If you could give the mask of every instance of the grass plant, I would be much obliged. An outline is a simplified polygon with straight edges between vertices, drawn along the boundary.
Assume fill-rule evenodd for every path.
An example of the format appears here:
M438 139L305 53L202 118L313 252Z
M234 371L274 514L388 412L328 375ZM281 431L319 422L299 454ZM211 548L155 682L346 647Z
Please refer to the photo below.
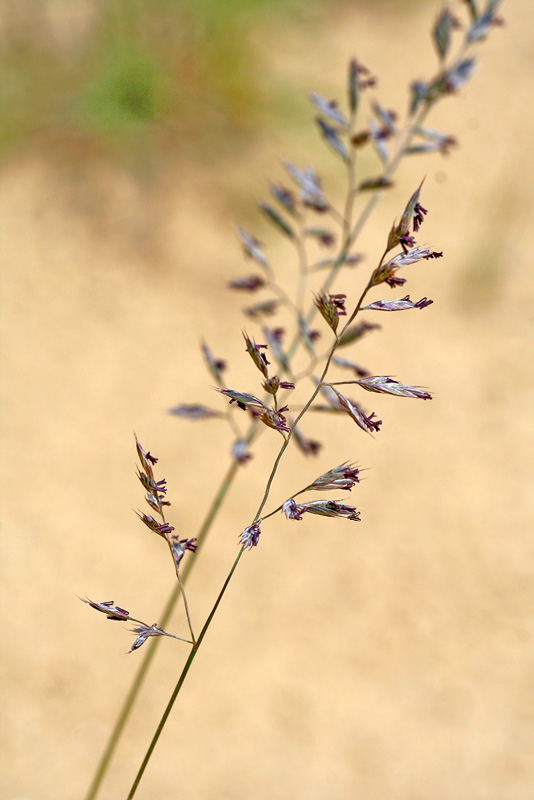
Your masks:
M157 624L146 624L112 601L83 600L110 620L134 622L135 639L129 651L146 651L85 798L95 799L161 638L180 639L166 629L177 602L181 598L189 632L185 662L178 670L176 685L134 778L128 797L133 799L163 729L241 559L258 546L269 519L281 514L293 524L305 524L309 514L360 523L362 514L347 494L361 481L363 467L353 461L352 452L341 465L323 464L312 483L296 480L282 505L271 507L271 490L288 447L298 448L305 456L320 458L322 444L313 438L313 412L347 416L348 435L381 435L382 422L366 404L362 391L418 400L431 400L431 392L387 375L377 375L361 364L355 352L362 337L377 334L384 313L413 311L414 324L432 303L427 297L411 298L404 287L414 266L426 269L444 254L417 242L428 211L424 204L424 176L419 173L418 153L446 154L457 144L450 132L437 131L426 124L433 107L461 89L475 71L475 49L501 21L497 14L498 1L489 0L482 9L471 0L452 11L448 5L440 11L431 31L438 62L434 76L411 83L404 115L382 106L377 98L377 80L370 69L353 58L348 66L344 102L333 101L312 92L309 97L318 134L346 176L346 191L342 206L329 196L316 170L306 164L283 163L284 175L269 184L269 198L259 204L259 211L294 248L293 291L284 278L289 268L275 269L267 250L253 234L238 226L237 239L252 269L229 281L229 290L254 296L245 309L246 327L259 326L257 339L244 329L244 349L255 371L256 380L237 388L227 386L225 362L204 343L201 350L214 390L214 407L185 402L170 410L175 416L196 421L213 417L230 426L234 440L231 462L194 539L180 537L171 524L166 481L156 476L156 458L136 439L139 475L148 509L137 513L143 524L167 543L178 581ZM252 459L262 435L274 437L280 445L257 502L257 511L236 533L236 555L203 625L195 632L184 587L237 473ZM368 270L354 248L362 230L383 193L394 191L394 174L403 159L411 159L414 189L409 197L400 199L398 219L388 221ZM359 155L363 148L375 148L381 168L375 175L359 174ZM361 281L358 299L350 304L344 282Z

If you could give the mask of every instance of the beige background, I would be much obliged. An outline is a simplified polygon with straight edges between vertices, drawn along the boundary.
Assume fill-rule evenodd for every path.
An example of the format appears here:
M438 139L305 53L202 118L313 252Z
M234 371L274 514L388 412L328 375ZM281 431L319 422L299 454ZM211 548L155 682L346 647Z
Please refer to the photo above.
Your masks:
M529 0L503 4L507 22L481 49L481 68L464 92L437 108L429 123L457 136L461 146L447 159L426 156L403 164L396 188L380 205L360 244L366 264L338 284L354 300L394 218L424 174L425 241L447 257L409 270L411 297L430 296L436 303L424 312L380 316L384 331L364 341L356 357L373 371L432 388L433 403L365 395L361 400L385 421L374 441L344 419L309 419L305 431L326 443L317 461L290 454L273 489L273 503L340 461L355 460L371 469L350 498L364 511L361 525L318 519L293 524L278 518L265 525L260 547L244 557L137 794L145 798L448 800L526 800L533 795L532 482L533 325L532 214L532 73L534 8ZM319 165L334 192L341 191L336 162L317 141L305 112L300 130L281 124L219 161L187 164L177 156L146 180L108 162L73 167L30 150L4 161L0 176L2 302L3 754L0 796L8 800L65 800L82 796L141 654L125 655L131 636L79 603L77 595L114 600L149 622L157 619L174 581L165 547L137 523L130 509L140 507L132 431L159 457L158 475L168 480L173 522L184 535L194 535L227 464L231 437L221 422L189 424L163 413L179 401L215 403L197 348L200 336L230 362L229 384L254 391L256 378L241 341L243 299L225 292L227 278L247 272L231 227L239 222L261 234L283 275L294 269L291 250L258 221L252 203L264 190L266 175L281 179L280 158ZM292 20L282 31L266 16L251 33L272 82L286 82L299 98L308 90L341 97L347 59L355 55L379 74L381 102L404 110L406 82L434 69L428 32L437 4L423 2L412 13L386 3L368 10L349 4ZM255 460L243 469L190 579L189 598L199 628L236 553L236 536L253 516L278 440L267 432ZM124 797L187 652L179 643L164 642L101 796L103 800ZM179 614L172 630L186 631Z

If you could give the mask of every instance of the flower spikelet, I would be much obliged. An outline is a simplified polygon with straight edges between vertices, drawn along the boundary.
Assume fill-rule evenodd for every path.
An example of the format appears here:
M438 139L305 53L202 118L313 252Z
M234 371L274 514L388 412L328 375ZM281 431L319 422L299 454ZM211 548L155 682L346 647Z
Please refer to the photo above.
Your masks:
M359 476L360 470L352 464L346 463L332 469L315 479L306 489L309 490L330 490L334 489L349 490L360 480Z
M130 649L126 651L128 655L143 645L149 637L165 635L165 631L155 624L151 626L143 624L131 629L133 633L138 634Z
M257 368L261 371L266 379L268 376L268 371L267 367L269 363L265 354L261 352L263 349L267 349L267 345L257 344L243 331L243 335L246 345L246 349Z
M353 521L360 521L360 512L357 511L356 508L342 503L338 501L315 500L303 504L299 507L302 512L306 512L322 516L333 517L344 517Z
M253 236L241 227L237 227L237 235L240 240L246 255L251 258L264 268L267 268L269 265L268 261L263 251L260 246L260 242Z
M255 523L243 529L245 530L240 534L239 540L244 549L250 549L258 545L259 538L261 533L261 531L259 523Z
M332 387L338 399L341 406L349 415L360 428L368 433L378 432L382 423L381 420L374 420L373 417L375 416L374 412L368 417L359 407L356 403L352 403L349 399L342 394L334 387Z
M124 621L130 618L129 612L119 606L114 604L114 601L107 601L98 603L87 598L80 598L84 603L89 604L92 608L105 614L109 620L120 621Z
M409 295L406 295L403 299L380 300L376 301L362 308L362 310L396 311L416 308L421 309L425 308L433 303L433 301L425 297L414 303L411 299Z
M299 521L303 520L302 519L302 515L304 512L301 506L298 505L292 497L283 503L282 510L285 515L287 519L291 519Z
M432 398L430 393L421 389L422 388L403 384L387 376L374 376L361 379L355 382L368 391L393 395L427 400Z
M346 295L342 294L328 295L322 292L315 296L314 301L315 305L332 330L336 332L339 322L340 315L346 315L345 302Z

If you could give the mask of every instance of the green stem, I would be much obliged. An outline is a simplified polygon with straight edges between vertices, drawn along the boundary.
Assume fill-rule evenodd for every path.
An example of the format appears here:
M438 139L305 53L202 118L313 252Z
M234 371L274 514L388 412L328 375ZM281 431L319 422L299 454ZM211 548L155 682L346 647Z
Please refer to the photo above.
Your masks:
M159 738L187 675L200 646L215 614L231 579L244 551L244 547L241 547L212 609L203 627L196 644L192 648L188 658L166 707L152 739L127 797L127 800L131 800L133 798Z

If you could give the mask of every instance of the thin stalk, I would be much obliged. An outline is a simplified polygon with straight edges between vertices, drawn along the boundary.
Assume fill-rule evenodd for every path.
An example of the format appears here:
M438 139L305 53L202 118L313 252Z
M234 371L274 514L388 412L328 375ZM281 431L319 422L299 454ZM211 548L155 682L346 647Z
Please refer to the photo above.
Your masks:
M192 648L188 658L166 707L145 755L133 783L126 800L131 800L134 796L159 738L191 666L220 603L230 581L244 551L244 547L241 547L212 609L204 625L196 643Z
M180 592L183 599L185 612L193 646L195 642L195 636L193 630L184 586L179 573L179 565L175 564L176 572ZM157 501L160 515L164 524L168 523L167 522L163 508L163 503L158 492L155 493ZM172 554L172 545L171 538L166 537L166 539Z
M183 600L184 604L184 608L186 615L188 625L193 645L195 645L196 641L192 626L188 603L186 596L182 579L179 572L179 570L177 567L177 576L181 593Z

